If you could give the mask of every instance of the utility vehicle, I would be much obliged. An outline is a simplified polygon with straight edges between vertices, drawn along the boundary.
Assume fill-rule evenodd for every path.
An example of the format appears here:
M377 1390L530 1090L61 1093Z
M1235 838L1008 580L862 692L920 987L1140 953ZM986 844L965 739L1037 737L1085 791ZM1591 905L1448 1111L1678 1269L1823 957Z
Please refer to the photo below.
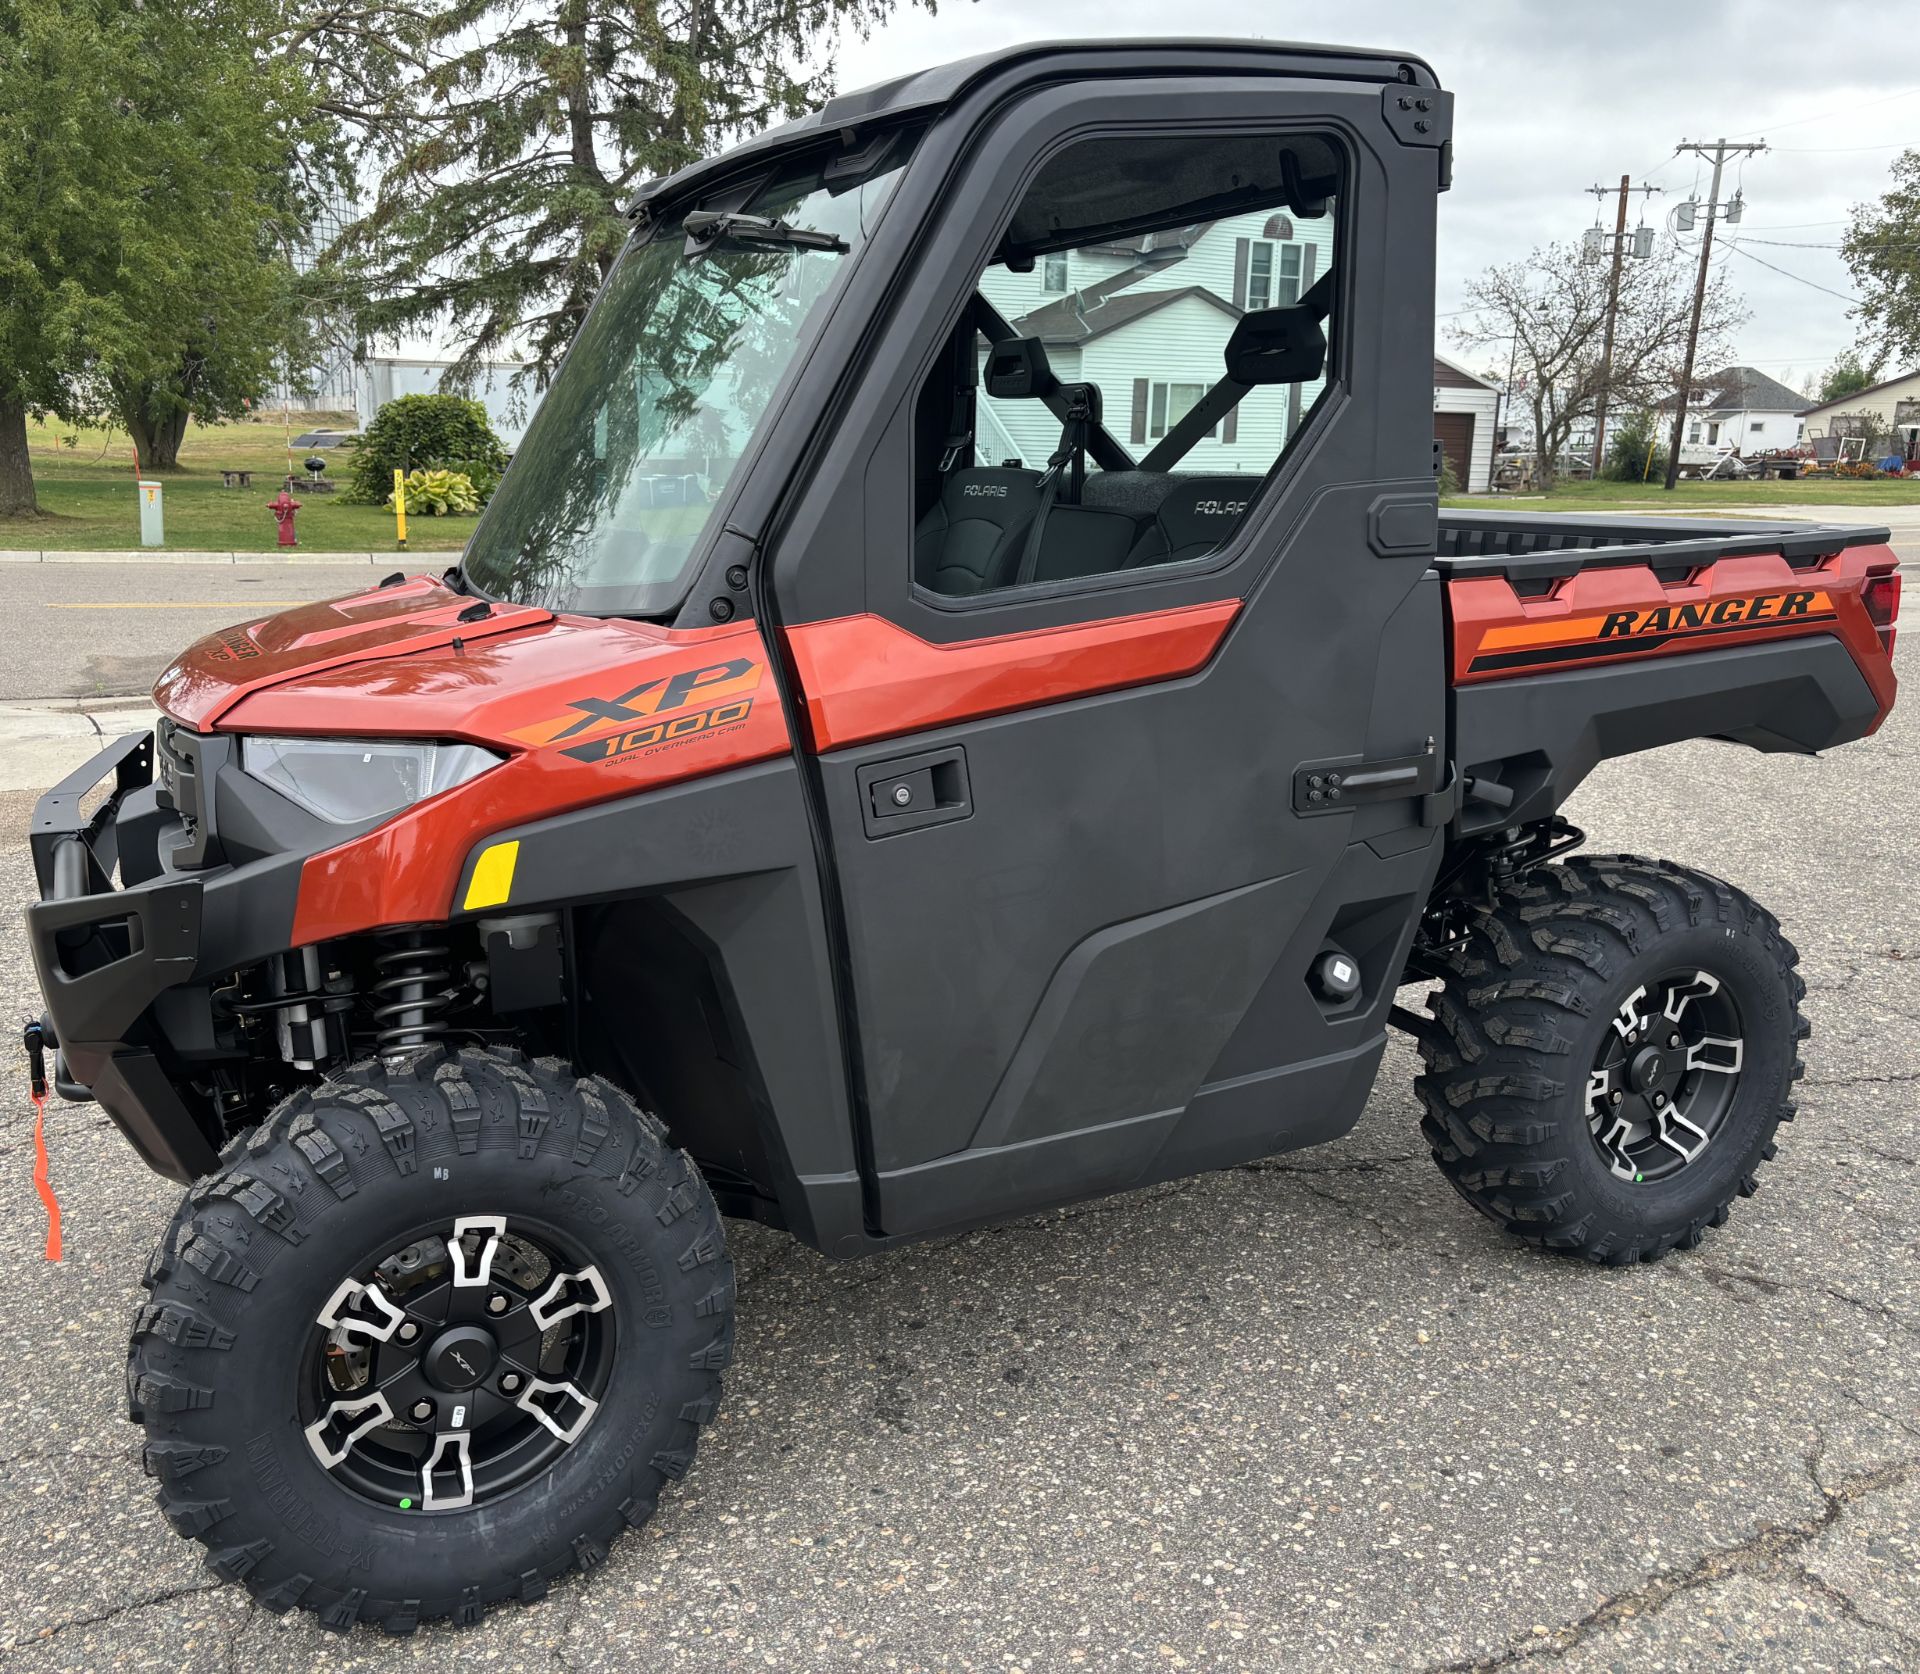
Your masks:
M1695 1244L1756 1181L1799 1076L1802 984L1778 923L1731 885L1662 861L1578 858L1560 807L1596 761L1693 737L1809 752L1871 733L1889 711L1897 574L1884 530L1438 512L1431 396L1434 228L1450 164L1450 96L1408 55L1231 41L1026 46L859 92L641 192L624 251L457 568L240 625L194 644L159 679L157 731L122 739L40 802L32 838L42 900L28 914L61 1090L96 1097L148 1164L189 1188L147 1271L127 1379L164 1515L266 1604L393 1630L539 1596L570 1567L591 1568L689 1467L733 1348L734 1283L721 1216L757 1219L838 1258L1337 1138L1359 1118L1393 1022L1418 1035L1423 1133L1467 1202L1543 1248L1619 1265ZM1429 1016L1395 1002L1414 981L1435 983Z

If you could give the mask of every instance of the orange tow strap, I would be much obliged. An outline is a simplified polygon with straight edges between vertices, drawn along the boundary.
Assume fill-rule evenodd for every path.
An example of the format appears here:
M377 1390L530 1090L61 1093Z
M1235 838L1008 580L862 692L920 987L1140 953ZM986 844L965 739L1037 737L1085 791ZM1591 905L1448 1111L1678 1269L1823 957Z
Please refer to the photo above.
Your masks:
M34 1141L35 1151L34 1184L49 1217L44 1259L53 1263L62 1261L62 1233L60 1207L51 1185L49 1159L45 1139L45 1121L49 1088L45 1064L46 1032L41 1021L28 1021L23 1032L25 1049L28 1058L30 1097L35 1108Z
M34 1175L35 1188L49 1216L45 1247L45 1260L59 1263L62 1259L62 1231L60 1206L51 1185L49 1161L44 1131L47 1096L43 1091L32 1096L36 1112L34 1131L35 1156Z

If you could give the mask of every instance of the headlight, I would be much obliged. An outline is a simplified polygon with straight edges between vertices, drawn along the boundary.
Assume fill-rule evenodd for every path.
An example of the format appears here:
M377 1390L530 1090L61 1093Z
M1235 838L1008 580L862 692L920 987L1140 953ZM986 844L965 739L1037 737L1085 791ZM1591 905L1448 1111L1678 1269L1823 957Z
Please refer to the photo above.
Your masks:
M339 824L354 824L391 815L419 801L460 784L499 764L505 758L478 746L462 743L412 742L248 735L241 739L241 765L246 772L320 818Z

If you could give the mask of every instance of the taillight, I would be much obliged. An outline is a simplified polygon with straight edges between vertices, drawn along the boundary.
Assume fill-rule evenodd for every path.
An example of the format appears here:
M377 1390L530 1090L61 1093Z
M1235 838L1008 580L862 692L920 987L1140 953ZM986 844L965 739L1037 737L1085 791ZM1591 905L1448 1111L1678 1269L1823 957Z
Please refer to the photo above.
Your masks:
M1864 582L1862 597L1869 619L1874 626L1887 654L1891 656L1894 648L1901 590L1901 577L1897 572L1870 576Z

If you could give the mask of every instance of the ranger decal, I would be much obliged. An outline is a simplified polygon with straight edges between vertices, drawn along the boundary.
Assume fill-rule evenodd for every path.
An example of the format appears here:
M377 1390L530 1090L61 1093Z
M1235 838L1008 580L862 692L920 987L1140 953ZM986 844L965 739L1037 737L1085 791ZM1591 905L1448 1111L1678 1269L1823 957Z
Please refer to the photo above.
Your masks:
M1710 645L1716 638L1732 634L1749 635L1776 627L1797 631L1838 618L1833 599L1825 590L1785 590L1509 624L1488 629L1477 646L1468 670L1477 673L1587 661L1655 650L1678 643Z

